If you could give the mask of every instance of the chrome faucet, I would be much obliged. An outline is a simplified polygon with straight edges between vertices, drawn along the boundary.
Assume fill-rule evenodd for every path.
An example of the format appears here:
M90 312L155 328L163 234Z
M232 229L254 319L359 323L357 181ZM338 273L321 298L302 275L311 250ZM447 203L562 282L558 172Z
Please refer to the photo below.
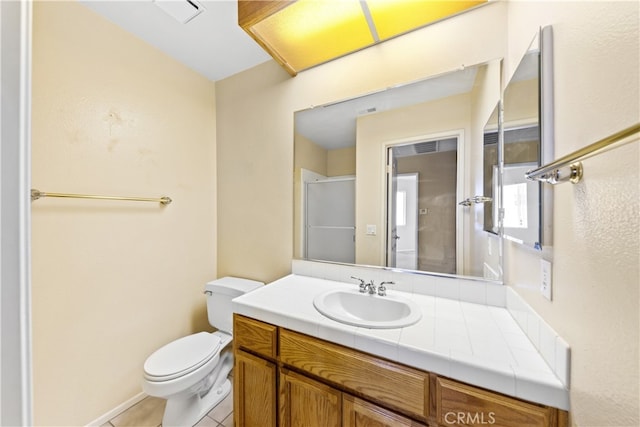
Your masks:
M379 296L386 296L386 292L387 288L386 289L385 284L395 284L395 282L391 281L383 281L379 286L377 292Z
M359 282L359 292L363 293L366 292L366 288L367 286L366 282L362 279L357 277L351 276L352 279L360 281Z
M359 291L360 293L364 293L368 292L370 295L374 295L376 292L376 287L373 280L372 280L368 283L367 283L362 279L357 277L351 276L352 279L360 281L359 282Z
M361 290L361 292L365 292L368 288L368 292L370 295L374 295L376 292L376 287L373 280L372 280L367 284L365 284L365 286L364 290Z

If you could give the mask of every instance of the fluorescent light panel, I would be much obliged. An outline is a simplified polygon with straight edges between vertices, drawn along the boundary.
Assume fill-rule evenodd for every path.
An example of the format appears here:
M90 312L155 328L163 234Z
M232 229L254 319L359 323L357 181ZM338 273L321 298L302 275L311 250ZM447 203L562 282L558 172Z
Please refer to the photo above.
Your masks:
M277 7L267 16L262 19L253 15L244 22L239 10L239 21L241 26L279 62L293 75L300 71L345 55L416 29L483 4L489 0L298 0L286 6ZM240 3L252 0L239 0Z

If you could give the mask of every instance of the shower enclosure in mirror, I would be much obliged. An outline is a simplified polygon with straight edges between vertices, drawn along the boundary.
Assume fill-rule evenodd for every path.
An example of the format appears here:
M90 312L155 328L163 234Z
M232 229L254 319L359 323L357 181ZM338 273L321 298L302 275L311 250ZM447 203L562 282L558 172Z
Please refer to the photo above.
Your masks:
M382 267L439 274L501 280L500 236L483 231L483 203L464 207L459 202L482 192L483 129L500 97L500 60L496 60L363 96L295 112L295 205L294 256L298 258ZM319 200L315 194L317 188L328 189Z
M306 219L304 242L304 252L306 258L349 263L355 263L355 177L331 178L316 176L317 177L305 180L304 196Z
M525 180L525 173L553 159L552 69L552 27L545 27L536 36L521 61L504 91L503 102L503 134L504 166L502 180L503 228L504 237L512 241L537 249L542 249L542 245L550 245L551 225L551 192L543 187L541 182Z

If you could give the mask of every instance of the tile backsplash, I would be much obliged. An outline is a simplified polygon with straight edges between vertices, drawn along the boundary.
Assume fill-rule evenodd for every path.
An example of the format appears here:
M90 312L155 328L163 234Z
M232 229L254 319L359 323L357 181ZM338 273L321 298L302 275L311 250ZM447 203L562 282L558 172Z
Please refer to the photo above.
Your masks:
M505 286L506 296L506 308L519 326L526 334L530 340L561 382L568 388L570 383L570 349L569 344L552 329L512 287Z
M373 280L376 284L385 281L395 282L386 288L392 290L429 295L462 301L500 307L506 307L506 299L505 286L480 279L453 277L428 274L412 273L374 267L329 263L301 260L292 260L292 273L302 275L349 283L354 283L355 288L358 282L351 277L357 277L367 281Z

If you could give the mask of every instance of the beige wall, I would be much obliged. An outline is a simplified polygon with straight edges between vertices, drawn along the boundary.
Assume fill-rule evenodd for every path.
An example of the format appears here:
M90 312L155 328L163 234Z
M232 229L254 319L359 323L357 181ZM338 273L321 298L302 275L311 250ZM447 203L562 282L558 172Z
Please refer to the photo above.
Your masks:
M267 63L217 83L219 171L219 270L269 281L288 272L291 253L293 111L365 93L403 81L410 81L504 55L506 82L540 26L553 23L555 35L556 155L565 154L638 121L638 50L638 2L528 2L495 3L388 42L304 72L292 79L275 64ZM638 143L586 161L586 180L578 186L564 184L555 188L554 237L554 302L544 301L538 291L540 254L506 245L506 280L572 345L572 423L583 426L638 425L639 295L638 248ZM237 164L256 166L251 174Z
M294 169L303 168L320 174L329 177L351 175L355 175L355 161L356 155L355 146L330 150L328 150L316 144L312 141L299 134L295 134L294 141Z
M329 177L351 175L355 175L355 163L356 153L355 146L343 148L328 150L301 135L296 133L294 137L294 168L296 171L301 168Z
M327 176L336 176L355 175L356 171L356 148L354 146L344 148L329 150L327 153Z
M513 82L509 83L504 95L504 127L507 128L522 126L524 124L536 123L538 119L538 79L530 79L528 80Z
M553 302L543 299L538 291L540 256L511 244L506 247L506 279L560 334L572 346L571 392L572 424L582 426L639 426L639 330L639 294L640 184L638 174L639 159L638 142L585 161L585 180L578 185L564 184L554 187L553 278ZM552 24L554 32L555 88L555 154L561 156L638 122L640 116L639 69L639 2L514 2L509 4L509 57L506 73L507 79L512 73L539 25Z
M324 148L316 144L312 141L299 134L295 134L294 164L296 172L300 167L325 176L328 175L327 169L328 163L328 151Z
M215 85L75 2L36 2L34 6L32 185L42 191L155 197L168 194L174 202L165 208L153 203L52 199L42 199L32 203L32 256L34 417L37 425L79 426L88 423L141 392L142 365L149 354L172 339L208 327L202 290L206 281L216 278L215 153Z

